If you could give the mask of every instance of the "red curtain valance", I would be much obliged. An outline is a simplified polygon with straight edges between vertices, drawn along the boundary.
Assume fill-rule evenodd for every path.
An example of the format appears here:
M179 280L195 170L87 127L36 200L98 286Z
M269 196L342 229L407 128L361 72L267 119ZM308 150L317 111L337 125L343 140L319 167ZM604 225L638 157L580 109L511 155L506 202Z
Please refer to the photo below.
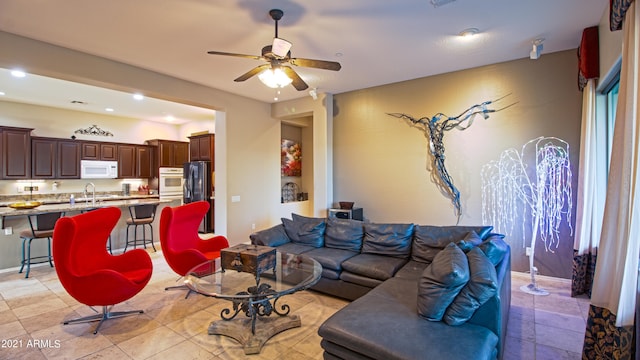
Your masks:
M613 31L620 30L622 27L622 22L627 10L633 1L634 0L610 0L610 30Z
M583 30L580 46L578 49L579 67L578 81L579 89L582 91L589 79L599 78L599 47L598 26L593 26Z

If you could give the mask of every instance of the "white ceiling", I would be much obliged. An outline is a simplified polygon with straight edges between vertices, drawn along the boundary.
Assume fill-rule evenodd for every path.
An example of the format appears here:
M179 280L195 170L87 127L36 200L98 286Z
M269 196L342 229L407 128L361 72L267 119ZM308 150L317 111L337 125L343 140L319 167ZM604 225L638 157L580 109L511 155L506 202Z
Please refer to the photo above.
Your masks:
M292 57L338 61L343 65L339 72L297 67L296 71L312 88L333 94L527 57L536 38L545 38L543 54L577 48L584 28L598 24L609 0L465 0L447 1L441 6L434 6L430 0L336 0L314 1L292 0L162 0L121 0L99 1L75 0L1 0L0 5L0 30L111 59L270 103L274 102L275 90L266 87L255 77L239 84L232 80L263 62L250 59L208 55L207 50L259 55L263 46L271 44L274 34L274 23L267 13L272 8L282 9L285 15L279 23L279 36L293 43ZM299 92L289 85L278 94L279 101L309 96L307 91ZM456 35L465 28L477 28L480 32L471 42ZM6 85L5 72L0 72L0 91L9 92L1 88ZM46 95L32 93L31 97L54 95L54 90ZM69 103L69 97L50 100Z

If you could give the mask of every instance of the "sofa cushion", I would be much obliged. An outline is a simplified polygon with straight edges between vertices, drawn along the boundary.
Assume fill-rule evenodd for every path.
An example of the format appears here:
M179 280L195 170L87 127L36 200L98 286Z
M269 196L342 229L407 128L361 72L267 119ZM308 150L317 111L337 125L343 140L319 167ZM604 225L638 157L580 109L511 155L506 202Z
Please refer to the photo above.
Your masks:
M482 242L479 247L485 254L489 259L494 266L500 263L505 255L508 251L508 245L503 239L505 235L497 234L493 234Z
M304 216L294 213L292 213L292 220L298 222L296 221L309 222L315 223L322 222L323 222L327 219L323 218L311 217Z
M325 268L337 271L343 270L341 264L348 259L358 255L360 253L356 252L347 250L328 248L324 247L322 248L316 248L304 253L308 256L318 261L322 266L324 270Z
M277 250L281 252L293 254L300 254L305 253L311 250L315 249L315 247L310 246L299 243L289 242L278 247Z
M402 268L397 271L394 277L409 279L413 280L417 282L426 268L429 264L412 260L409 260Z
M318 248L323 247L324 243L324 234L326 225L324 219L306 218L307 220L301 219L293 220L282 218L282 222L286 233L292 242L312 246Z
M336 280L340 279L340 274L341 276L342 271L333 270L328 268L324 268L324 266L322 270L321 277L324 278L329 279Z
M378 286L383 283L383 280L380 280L358 274L352 273L348 271L344 270L340 273L340 280L345 281L343 282L351 283L370 288L374 288Z
M431 262L437 253L443 249L451 242L457 243L465 238L470 231L474 231L481 239L485 239L486 235L494 228L491 226L438 226L416 225L415 230L411 256L412 260L426 262Z
M284 224L279 224L270 228L256 232L251 234L250 237L252 244L257 245L276 247L291 242L287 235L284 228Z
M328 318L319 328L318 333L323 339L322 347L329 353L324 355L336 354L338 348L346 350L343 358L354 359L461 359L496 359L496 348L498 344L498 336L485 327L468 323L455 327L443 323L426 321L417 315L416 304L418 291L415 280L403 279L393 277L370 291L365 295L351 302Z
M498 285L495 267L483 251L476 247L471 250L467 253L470 277L467 283L456 297L453 302L447 309L443 318L446 323L456 326L466 322L473 316L474 312L490 298L496 294Z
M360 252L362 245L364 233L362 221L343 219L339 219L331 217L327 221L325 236L325 247L348 250L353 251Z
M388 279L394 275L407 261L406 259L393 257L382 255L369 254L363 253L352 257L342 263L342 268L347 271L367 277L380 280L384 280Z
M364 237L362 253L375 254L404 258L408 258L410 254L414 225L412 224L382 224L364 223Z
M469 279L469 267L466 254L455 244L451 243L434 257L433 261L424 271L418 283L418 298L417 302L418 312L421 316L431 321L441 321L446 310L467 282Z

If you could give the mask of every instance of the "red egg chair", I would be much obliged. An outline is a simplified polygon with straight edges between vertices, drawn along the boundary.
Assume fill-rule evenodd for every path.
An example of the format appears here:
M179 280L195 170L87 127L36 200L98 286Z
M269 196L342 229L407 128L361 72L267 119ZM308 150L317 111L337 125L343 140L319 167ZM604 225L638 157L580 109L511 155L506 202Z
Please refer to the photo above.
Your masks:
M120 218L121 212L118 207L107 207L70 217L62 218L56 222L53 235L53 254L56 264L55 268L61 283L67 292L79 302L89 306L102 306L102 313L62 322L66 324L100 321L94 332L95 335L105 320L134 314L142 314L143 310L116 312L109 311L112 306L131 298L142 290L150 280L152 273L152 264L149 254L141 249L134 250L115 256L108 253L106 245L109 235Z
M198 265L210 260L220 257L220 251L230 246L225 236L218 235L208 239L201 238L198 232L199 226L209 208L209 203L205 201L198 201L175 207L165 207L161 213L159 230L161 246L164 257L171 268L181 276L185 276L189 271ZM165 290L174 289L188 289L185 285L164 288ZM191 293L190 288L185 297Z

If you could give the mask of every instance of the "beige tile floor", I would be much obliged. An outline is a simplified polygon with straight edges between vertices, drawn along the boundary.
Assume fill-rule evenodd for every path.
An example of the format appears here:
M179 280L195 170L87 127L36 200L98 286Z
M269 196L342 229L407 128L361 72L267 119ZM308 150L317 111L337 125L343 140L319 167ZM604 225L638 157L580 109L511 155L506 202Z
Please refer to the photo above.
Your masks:
M286 297L293 313L301 315L302 326L276 335L265 344L260 354L247 356L236 341L227 337L207 334L207 328L211 320L219 319L220 310L228 304L224 301L197 295L184 299L184 291L164 291L165 286L175 285L177 277L169 268L159 252L153 253L154 271L152 279L143 291L127 302L117 305L114 310L145 309L145 314L107 321L96 336L92 334L95 323L62 326L62 320L91 314L92 310L76 301L66 293L57 279L55 270L47 266L33 267L30 279L25 279L14 271L0 273L0 359L273 359L323 359L317 328L324 320L348 302L306 290ZM588 309L588 300L570 298L568 280L539 277L540 285L551 292L550 296L536 297L520 292L519 286L528 283L528 274L513 273L512 303L504 359L579 359Z

